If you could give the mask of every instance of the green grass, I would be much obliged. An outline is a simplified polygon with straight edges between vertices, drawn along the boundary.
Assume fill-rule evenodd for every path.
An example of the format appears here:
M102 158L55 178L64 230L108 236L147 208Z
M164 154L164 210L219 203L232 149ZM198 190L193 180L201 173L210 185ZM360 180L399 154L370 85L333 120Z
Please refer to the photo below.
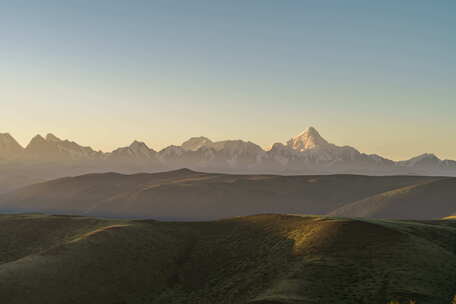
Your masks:
M210 222L179 223L148 221L109 220L83 217L30 215L2 215L0 219L0 295L3 304L44 303L150 304L163 303L177 304L248 303L265 304L270 303L355 303L384 304L391 300L406 301L413 299L420 303L433 304L450 303L456 288L456 222L451 220L441 221L389 221L279 215L263 215Z

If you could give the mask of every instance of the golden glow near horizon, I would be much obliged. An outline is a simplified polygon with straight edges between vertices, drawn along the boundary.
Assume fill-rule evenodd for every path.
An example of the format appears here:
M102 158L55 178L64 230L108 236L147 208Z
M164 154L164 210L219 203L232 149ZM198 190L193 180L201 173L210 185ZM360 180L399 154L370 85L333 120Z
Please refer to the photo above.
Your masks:
M194 136L206 136L213 140L240 139L252 141L266 148L277 142L284 142L309 126L315 126L328 141L338 145L350 145L365 153L375 153L394 160L406 159L427 152L434 153L442 158L456 159L455 123L456 105L456 64L454 57L456 46L454 4L448 3L438 7L430 3L422 3L414 9L397 2L344 2L344 6L302 2L261 3L254 1L239 6L228 3L208 4L194 1L177 5L170 2L109 3L110 10L105 10L106 1L81 3L76 10L56 1L44 1L24 7L14 3L0 4L0 17L2 21L0 48L0 132L9 132L24 146L37 133L52 133L98 150L108 151L136 140L144 141L156 151Z
M309 126L315 126L326 140L338 145L350 145L365 153L374 153L396 160L407 159L425 152L434 153L442 158L456 159L456 143L451 138L456 131L452 116L453 105L449 103L433 104L426 102L434 97L417 90L417 96L386 95L374 87L348 93L345 88L334 89L331 94L303 94L288 95L286 91L279 88L269 89L252 96L247 91L238 91L234 97L229 88L217 88L213 86L208 90L188 91L180 87L171 88L148 86L135 88L95 86L86 80L75 83L65 79L42 79L33 86L27 79L19 77L0 91L0 99L7 102L2 102L2 122L0 132L10 132L24 147L34 135L52 133L64 139L72 140L97 150L110 151L121 146L129 145L133 140L145 141L152 149L159 150L171 144L179 144L193 136L206 136L213 140L240 139L252 141L266 149L276 142L284 142ZM382 100L395 100L399 104L394 107L376 107ZM402 102L412 98L416 103L410 110ZM368 89L373 93L369 98ZM362 103L369 99L371 103Z

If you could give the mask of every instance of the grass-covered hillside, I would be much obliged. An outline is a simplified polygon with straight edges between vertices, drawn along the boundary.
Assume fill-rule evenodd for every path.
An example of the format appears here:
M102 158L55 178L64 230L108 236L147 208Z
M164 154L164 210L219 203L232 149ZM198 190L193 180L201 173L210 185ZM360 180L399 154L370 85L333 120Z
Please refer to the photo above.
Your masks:
M31 215L1 215L0 220L0 303L17 304L46 304L85 303L103 304L164 303L176 304L251 303L261 304L304 303L354 303L384 304L389 301L414 299L419 303L434 304L449 303L456 292L456 223L451 220L421 222L411 221L352 220L337 218L290 216L286 215L262 215L210 222L194 222L188 223L146 221L108 220L84 217Z
M417 219L433 219L445 217L452 215L456 212L456 178L443 178L400 188L372 196L343 206L330 213L330 215L336 216L355 217L384 218Z
M199 220L216 219L262 213L311 214L326 214L349 204L377 195L408 187L441 180L437 177L393 176L380 177L348 175L304 176L242 175L212 174L183 170L151 174L124 175L115 173L94 174L65 178L37 184L0 196L0 212L41 212L98 216L130 217L183 220ZM451 215L456 209L452 208L439 217ZM431 202L425 201L424 208L430 208Z

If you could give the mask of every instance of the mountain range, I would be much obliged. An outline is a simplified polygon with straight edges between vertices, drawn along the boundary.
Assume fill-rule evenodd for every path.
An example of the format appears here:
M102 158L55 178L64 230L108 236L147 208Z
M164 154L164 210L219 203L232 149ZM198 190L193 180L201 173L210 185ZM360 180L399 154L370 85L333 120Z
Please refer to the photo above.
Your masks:
M395 161L373 154L365 154L350 146L338 146L325 140L315 128L311 127L284 143L275 143L268 151L253 142L240 140L228 140L215 142L205 137L193 137L179 145L173 145L157 151L147 146L144 142L134 141L131 145L108 152L95 151L90 147L84 147L72 141L61 139L50 133L45 137L37 134L24 149L8 132L0 135L0 192L14 188L2 186L1 180L11 176L25 176L29 179L43 180L90 173L115 171L121 173L156 172L185 168L208 172L253 174L254 173L292 175L301 174L343 174L456 176L456 160L442 160L433 154L424 154L405 161Z

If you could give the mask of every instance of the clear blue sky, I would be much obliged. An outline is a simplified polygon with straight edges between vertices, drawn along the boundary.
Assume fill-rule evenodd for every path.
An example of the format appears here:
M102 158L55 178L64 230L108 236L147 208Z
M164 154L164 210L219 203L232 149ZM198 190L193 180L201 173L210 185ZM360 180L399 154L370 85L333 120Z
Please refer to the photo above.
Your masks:
M14 0L0 2L0 132L10 132L24 145L35 134L48 132L105 150L128 144L135 139L142 140L155 149L183 141L191 136L205 135L215 140L237 138L253 141L265 147L275 142L283 142L312 124L329 140L340 145L352 145L364 152L381 154L394 159L403 159L425 152L433 152L444 158L456 158L456 1L393 0L377 1L347 0L297 1L214 1L66 0Z

